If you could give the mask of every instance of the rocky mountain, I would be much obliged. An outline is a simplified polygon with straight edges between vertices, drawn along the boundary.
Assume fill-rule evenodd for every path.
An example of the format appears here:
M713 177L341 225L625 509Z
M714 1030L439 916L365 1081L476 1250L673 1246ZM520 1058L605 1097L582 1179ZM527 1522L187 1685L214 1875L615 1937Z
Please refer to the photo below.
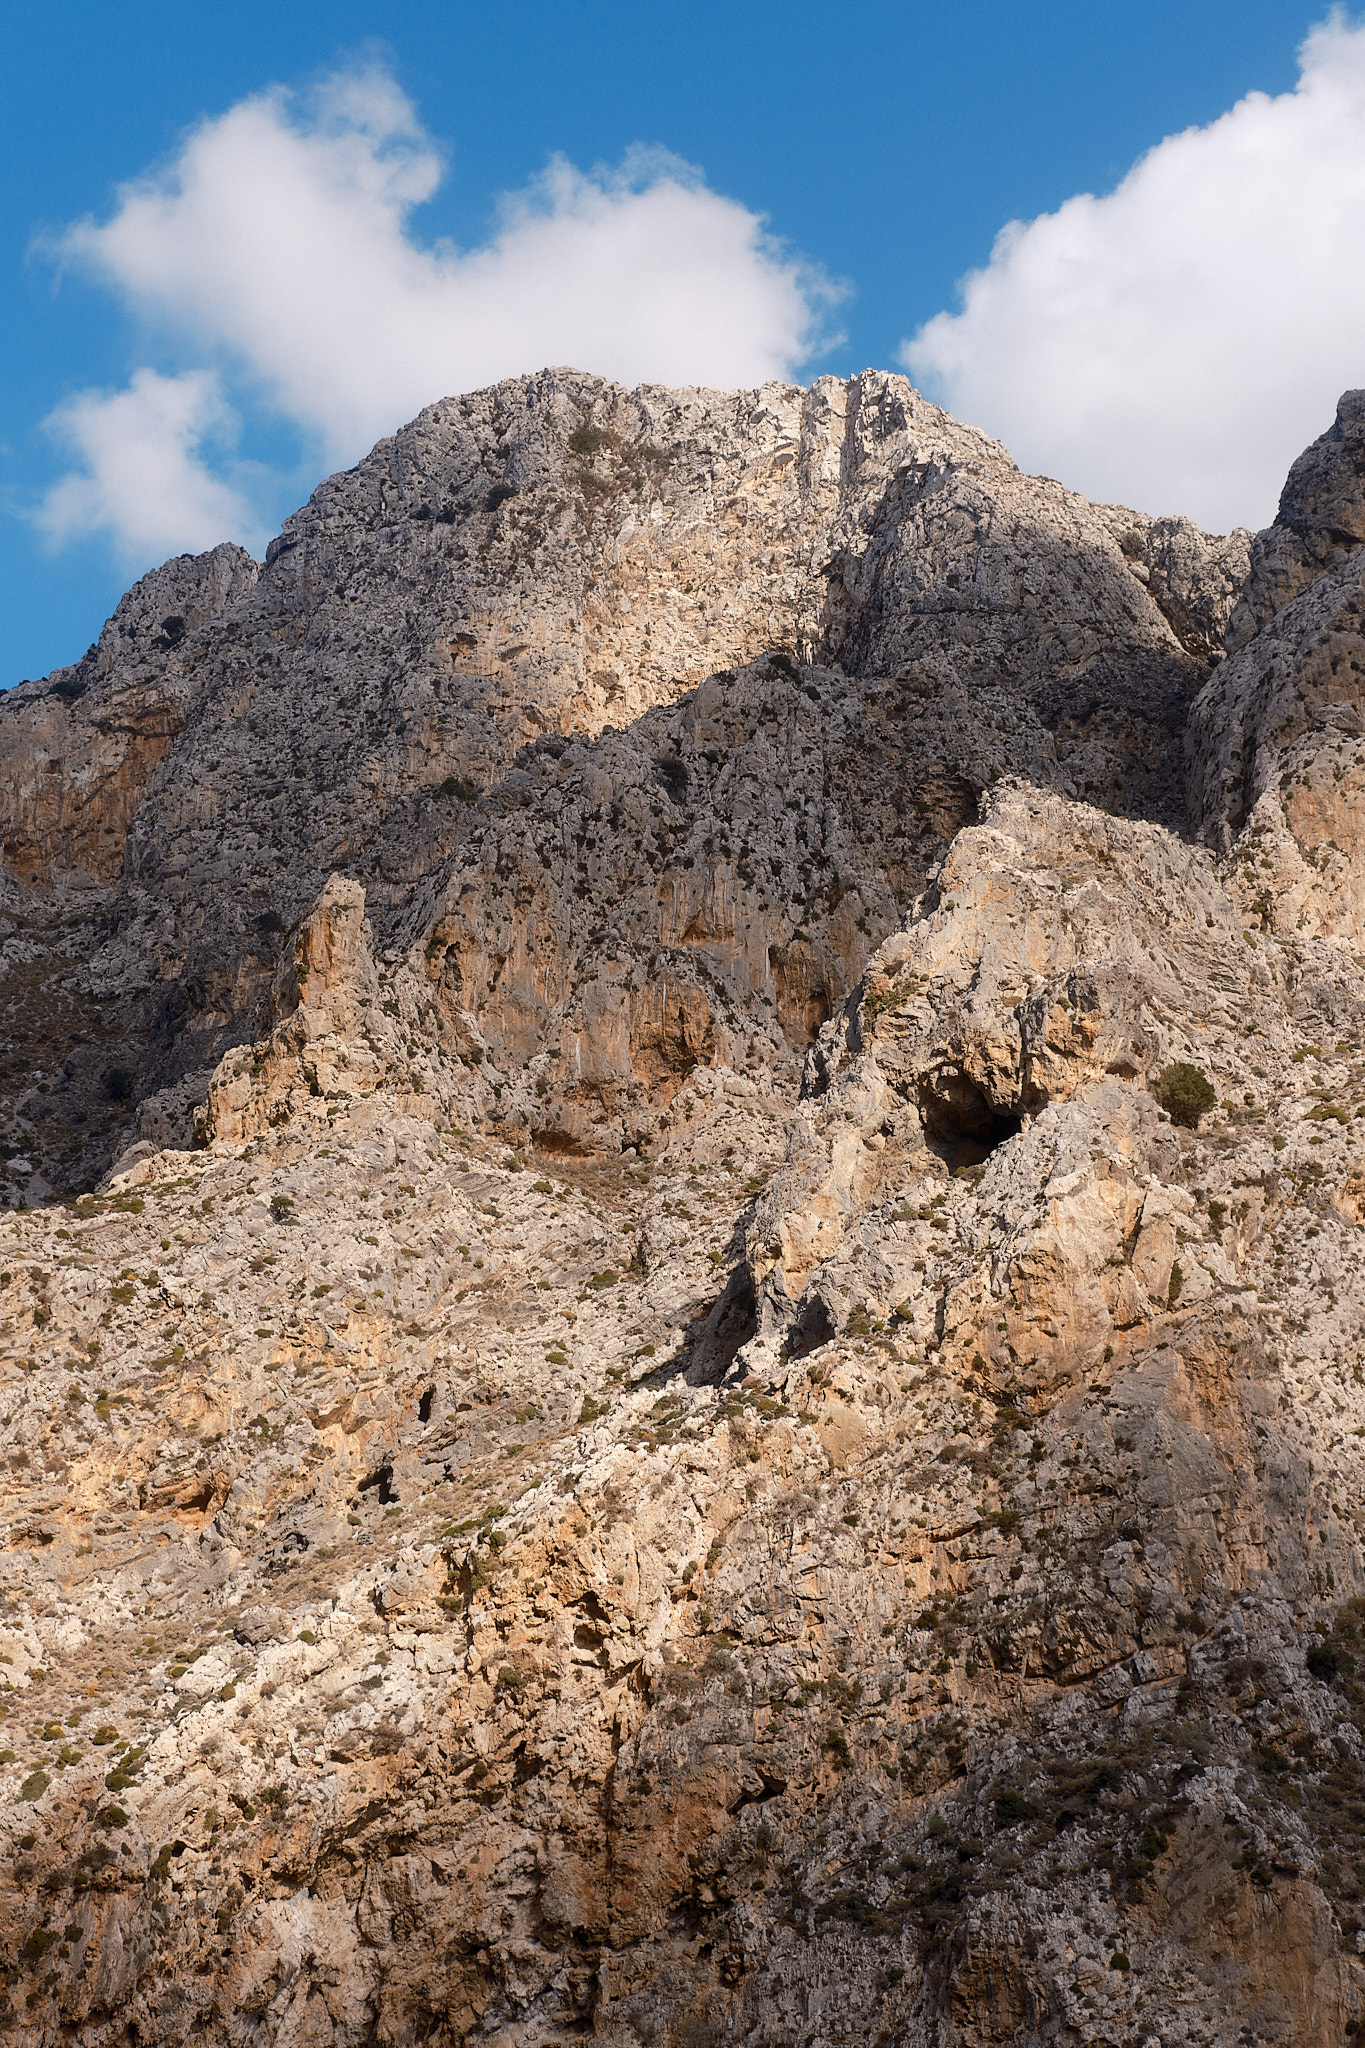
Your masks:
M1365 1065L1361 842L1365 392L1294 466L1273 528L1225 537L1076 498L884 374L734 394L619 387L557 370L435 405L291 518L261 568L228 545L144 577L83 660L0 700L7 1205L1 1285L0 2018L14 2042L611 2045L1343 2044L1365 2029Z

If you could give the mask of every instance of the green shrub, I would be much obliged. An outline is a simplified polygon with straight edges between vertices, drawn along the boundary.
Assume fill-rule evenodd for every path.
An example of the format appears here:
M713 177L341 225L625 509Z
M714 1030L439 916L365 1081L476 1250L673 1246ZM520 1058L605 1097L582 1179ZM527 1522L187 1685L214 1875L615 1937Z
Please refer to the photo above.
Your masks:
M1171 1063L1157 1076L1152 1092L1176 1125L1193 1130L1198 1127L1203 1115L1213 1107L1217 1099L1213 1085L1201 1069L1188 1062Z
M1330 1684L1340 1673L1340 1656L1335 1646L1327 1642L1319 1642L1310 1646L1306 1654L1305 1663L1310 1675L1322 1682Z
M619 444L618 436L610 430L585 423L572 431L568 437L568 446L575 455L591 456L606 450L615 450Z
M19 1792L20 1801L34 1801L40 1798L47 1789L50 1781L46 1773L40 1769L31 1773L22 1783Z

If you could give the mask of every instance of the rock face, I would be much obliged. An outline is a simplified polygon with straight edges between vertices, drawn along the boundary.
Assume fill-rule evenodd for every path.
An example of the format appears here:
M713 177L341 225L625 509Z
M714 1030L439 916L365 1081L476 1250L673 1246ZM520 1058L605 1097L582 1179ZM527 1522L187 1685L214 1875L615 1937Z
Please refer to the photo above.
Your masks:
M1232 623L1240 651L1213 673L1194 708L1191 721L1193 815L1205 838L1229 855L1236 846L1243 900L1265 930L1312 930L1358 945L1365 934L1365 809L1365 701L1365 392L1345 394L1334 426L1295 463L1281 502L1279 521L1253 547L1249 585Z
M641 392L555 371L434 407L290 520L263 571L229 548L144 578L84 661L2 704L11 1203L1 1295L0 2018L16 2043L415 2043L806 2044L1337 2043L1365 2029L1365 1156L1357 777L1362 457L1355 399L1291 474L1277 527L1252 541L1077 500L884 376L743 394Z
M416 902L467 889L471 864L525 859L526 824L509 821L550 772L587 778L577 800L598 853L632 849L630 835L591 829L595 788L633 818L659 780L674 812L657 832L659 904L636 904L631 975L680 941L704 970L736 947L727 908L673 925L677 894L735 904L797 1059L823 1009L848 993L869 947L903 913L983 784L1006 771L1125 812L1182 819L1184 717L1244 576L1245 537L1211 542L1183 521L1146 522L1019 473L1005 452L885 374L735 394L621 388L563 370L436 405L289 519L261 571L229 547L170 564L136 586L84 662L12 693L0 706L0 779L26 1003L52 1061L46 1100L0 1102L35 1126L46 1185L87 1186L128 1141L132 1105L168 1090L182 1136L184 1083L260 1030L278 946L332 871L362 882L381 951L409 943ZM804 800L839 815L787 829L765 909L750 885L775 848L742 832L746 790L721 791L731 844L692 845L683 774L667 765L698 716L660 717L705 684L704 773L726 778L717 738L743 753L769 807L786 801L769 779L804 684L789 676L770 707L751 686L731 705L729 674L771 654L830 668L883 699L878 748L814 760L831 741L818 701L805 716ZM874 769L890 868L827 944L805 953L812 895L844 888L810 831L851 834L865 769ZM577 832L534 856L558 907L537 967L565 1021L594 1005L571 918L593 894ZM461 981L486 992L489 1045L520 1069L526 1051L524 961L484 924L485 962L460 937ZM699 1009L698 974L678 957L682 988L601 1055L613 1090ZM676 890L666 853L683 834L689 868ZM109 1071L127 1078L124 1117L110 1116ZM551 797L538 818L542 838L565 807Z

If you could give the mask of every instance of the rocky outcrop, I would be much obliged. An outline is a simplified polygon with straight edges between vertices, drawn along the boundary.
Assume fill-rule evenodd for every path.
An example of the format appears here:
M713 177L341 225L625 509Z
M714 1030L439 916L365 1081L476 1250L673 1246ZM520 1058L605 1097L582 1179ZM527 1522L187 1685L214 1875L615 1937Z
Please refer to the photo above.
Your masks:
M287 521L261 572L232 548L169 565L132 592L87 661L0 704L11 873L59 887L59 916L90 919L82 986L94 1004L116 1004L128 1042L112 1063L133 1077L128 1104L176 1089L263 1028L278 945L334 871L361 883L381 953L409 943L415 896L425 903L484 857L557 745L619 785L624 755L645 784L626 809L648 805L660 771L637 751L676 752L680 726L663 715L708 682L773 653L894 694L881 723L882 771L941 837L888 871L879 937L903 913L982 784L1011 771L1126 813L1181 817L1185 709L1216 648L1242 558L1183 522L1144 523L1139 559L1130 536L1135 516L1090 505L1055 483L1021 476L1005 451L883 373L736 394L620 388L571 371L551 371L433 406ZM861 967L867 930L808 956L786 909L773 919L770 981L794 1062L829 1002L842 998ZM632 1025L632 1052L610 1054L610 1088L625 1064L656 1108L675 1083L679 1046L715 1047L693 978ZM91 1185L118 1142L89 1135L104 1120L101 1082L75 1064L49 1102L43 1151L61 1184ZM493 997L480 1029L517 1064L523 1003L460 942L464 978ZM764 709L750 689L725 710L730 746L762 753ZM542 927L542 974L572 1002L579 961ZM574 1089L561 1102L566 1130L582 1123ZM706 886L731 886L718 860ZM47 914L30 887L23 914Z
M1038 2048L1066 2042L1345 2044L1365 2027L1365 1514L1364 1065L1349 748L1355 555L1326 556L1234 655L1215 661L1245 582L1248 542L1073 499L885 377L742 395L639 393L558 371L437 407L290 521L257 582L237 557L159 572L224 594L162 657L181 723L133 810L117 879L50 849L9 880L2 1005L65 1065L21 1101L31 1208L11 1215L1 1292L0 2019L18 2043L560 2043L589 2034L615 2048L721 2048L729 2042ZM1349 409L1285 496L1328 533L1349 496ZM143 642L123 627L119 654L61 716L80 722ZM62 1202L38 1177L100 1156L115 1170ZM18 761L49 692L30 684L8 727Z
M114 883L121 873L129 827L165 754L185 730L204 636L224 613L255 586L258 568L240 548L227 543L200 557L177 557L133 586L83 660L38 682L25 682L6 694L0 729L0 814L4 818L3 854L10 872L24 883L48 883L69 875L87 883Z
M1365 393L1345 394L1334 427L1295 464L1274 526L1257 540L1246 604L1232 635L1241 650L1214 671L1193 708L1190 725L1191 790L1193 814L1206 839L1227 854L1236 844L1243 902L1263 930L1309 930L1357 944L1365 930L1361 877L1365 646Z
M1254 540L1250 556L1250 573L1229 624L1228 643L1233 652L1246 644L1281 611L1323 575L1345 567L1365 541L1365 391L1357 390L1342 394L1333 426L1301 455L1290 470L1273 525Z

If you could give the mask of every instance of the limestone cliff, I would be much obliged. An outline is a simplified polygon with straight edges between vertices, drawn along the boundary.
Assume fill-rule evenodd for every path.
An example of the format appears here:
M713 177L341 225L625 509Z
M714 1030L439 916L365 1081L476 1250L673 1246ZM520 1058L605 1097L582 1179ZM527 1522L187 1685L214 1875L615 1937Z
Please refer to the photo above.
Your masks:
M169 2043L825 2044L1325 2044L1365 2030L1365 1156L1365 975L1353 802L1360 705L1361 446L1354 398L1292 473L1275 529L1227 538L1076 499L883 375L747 394L636 392L559 370L434 407L290 520L261 572L233 549L171 564L137 586L86 660L2 704L11 1200L1 1292L0 2021L21 2047Z
M791 1054L800 1061L810 1024L851 988L871 942L902 915L982 785L1007 770L1124 812L1182 819L1184 717L1245 578L1245 536L1211 542L1183 521L1145 521L1020 474L1004 451L884 373L734 394L620 388L565 370L435 405L288 519L261 572L230 547L170 564L136 586L86 660L0 702L0 790L6 809L12 957L22 956L22 984L7 993L48 1055L42 1099L0 1076L0 1115L17 1112L16 1156L40 1155L35 1190L86 1186L129 1140L133 1106L155 1095L140 1132L183 1137L216 1058L260 1029L279 945L332 871L362 883L381 951L407 945L437 893L456 909L470 871L533 861L543 975L566 1022L594 1009L572 907L596 900L577 870L589 843L607 860L652 828L659 902L632 905L631 946L674 948L682 983L621 1047L610 1036L587 1057L615 1086L698 1008L715 952L704 911L674 930L675 895L722 901L718 948L773 959L763 972ZM519 931L503 959L480 958L457 929L442 998L452 1024L487 998L488 1045L519 1070L528 1050ZM784 804L771 771L802 748L802 799L821 815L786 821L781 876L754 877L774 856L767 817L749 834L735 753L766 804ZM826 848L858 833L863 777L876 775L880 879L826 937L829 898L860 883ZM796 678L733 696L727 675L772 654L838 671L829 709ZM540 838L578 812L573 833L527 853L527 795L551 776L588 778L537 809ZM877 747L861 747L850 684L876 698ZM704 683L704 737L684 705ZM582 1118L576 1084L563 1101L568 1127ZM701 808L685 800L699 771L709 782ZM702 946L675 951L695 925Z

